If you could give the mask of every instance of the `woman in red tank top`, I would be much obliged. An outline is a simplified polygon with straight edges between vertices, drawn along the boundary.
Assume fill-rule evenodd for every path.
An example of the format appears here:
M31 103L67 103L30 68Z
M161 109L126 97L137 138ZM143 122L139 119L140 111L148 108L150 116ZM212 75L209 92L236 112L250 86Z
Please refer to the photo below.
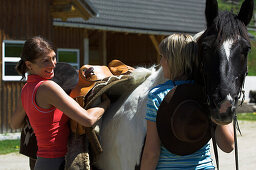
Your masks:
M40 37L33 37L25 42L21 57L21 59L15 68L22 76L24 80L25 77L25 73L28 72L28 77L27 82L24 86L21 93L21 98L22 104L19 105L14 114L10 123L13 128L20 128L26 115L28 116L32 127L34 130L37 140L38 149L35 170L46 169L60 169L64 162L64 157L67 150L67 144L69 132L68 123L68 117L76 121L86 127L92 127L103 114L110 104L110 101L106 95L103 95L103 102L97 107L86 110L81 107L76 101L66 94L64 90L57 84L49 79L53 78L54 74L54 70L56 63L56 55L53 49L47 41Z

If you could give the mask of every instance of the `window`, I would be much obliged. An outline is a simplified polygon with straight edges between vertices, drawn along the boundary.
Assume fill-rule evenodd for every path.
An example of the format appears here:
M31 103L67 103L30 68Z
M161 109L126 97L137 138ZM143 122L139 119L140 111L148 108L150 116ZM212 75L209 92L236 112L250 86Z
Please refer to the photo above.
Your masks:
M60 48L58 49L57 50L57 56L58 62L63 62L68 63L74 67L75 69L79 69L80 64L79 61L80 56L79 51L79 49L64 49Z
M7 81L20 81L22 77L22 76L19 75L15 69L16 64L17 64L20 59L20 57L25 41L8 40L4 40L2 44L2 80Z

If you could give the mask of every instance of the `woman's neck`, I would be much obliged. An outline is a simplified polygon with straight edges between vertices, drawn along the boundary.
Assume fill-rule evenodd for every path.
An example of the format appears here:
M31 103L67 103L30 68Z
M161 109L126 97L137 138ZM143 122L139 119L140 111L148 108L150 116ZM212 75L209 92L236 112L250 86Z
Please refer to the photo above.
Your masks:
M179 81L184 80L188 80L188 76L184 75L180 75L182 76L178 76L173 79L173 81Z

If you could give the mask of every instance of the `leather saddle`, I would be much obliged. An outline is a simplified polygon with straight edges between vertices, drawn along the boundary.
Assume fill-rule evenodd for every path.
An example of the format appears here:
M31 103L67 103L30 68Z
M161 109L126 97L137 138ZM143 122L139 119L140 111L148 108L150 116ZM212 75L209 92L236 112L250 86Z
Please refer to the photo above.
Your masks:
M134 68L131 67L126 65L120 61L118 60L114 60L110 62L108 66L99 66L93 65L95 66L90 65L86 65L82 66L79 70L79 80L77 86L71 91L70 95L73 99L74 98L82 96L85 97L94 86L96 82L100 81L108 77L113 76L122 75L126 75L130 73Z
M88 95L90 99L95 94L91 92L93 91L93 89L99 82L103 82L109 78L118 76L122 75L126 75L130 74L133 70L134 68L131 67L126 65L120 61L118 60L113 60L106 66L85 65L80 68L79 71L78 76L79 74L79 79L77 84L75 88L71 90L70 96L76 100L79 104L81 106L86 109L87 109L91 106L87 105L88 101L86 100L88 97ZM71 130L75 135L81 135L86 134L87 137L90 143L94 153L96 155L102 152L102 149L99 141L95 131L94 131L93 127L85 127L79 124L75 121L74 120L70 120L70 124Z

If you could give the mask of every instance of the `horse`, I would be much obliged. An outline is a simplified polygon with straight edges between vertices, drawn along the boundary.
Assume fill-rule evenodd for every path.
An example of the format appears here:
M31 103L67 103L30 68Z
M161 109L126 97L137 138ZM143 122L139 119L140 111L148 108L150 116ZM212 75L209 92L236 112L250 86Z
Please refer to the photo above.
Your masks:
M206 5L205 12L207 27L203 34L198 39L199 54L201 61L201 79L207 98L207 103L209 106L211 118L212 121L217 124L223 125L231 123L235 115L239 97L242 95L242 90L245 78L247 74L247 56L251 47L246 26L250 23L253 13L254 0L245 0L242 5L240 11L237 15L227 11L222 12L218 11L218 5L217 0L207 0Z
M228 12L219 12L218 7L217 0L206 0L205 17L206 15L207 28L198 39L199 52L201 67L199 71L198 82L201 82L206 94L206 101L209 106L210 113L212 121L220 125L231 123L234 116L240 94L242 90L244 80L247 73L247 55L250 48L250 43L246 27L249 23L253 12L253 0L245 0L238 15ZM100 169L109 170L129 170L136 169L140 163L146 131L146 124L145 115L147 95L148 91L157 84L164 82L163 74L161 69L157 70L151 68L151 75L140 85L136 88L126 100L115 103L105 114L103 118L102 129L100 133L101 144L104 150L96 164Z
M100 140L102 145L103 151L99 157L99 159L96 163L96 166L101 169L108 170L128 170L135 169L135 166L139 165L141 156L142 148L144 144L144 140L146 133L146 122L145 118L147 97L149 91L155 86L165 81L162 68L157 69L156 65L149 68L145 68L141 67L135 69L134 74L145 72L149 75L146 80L135 89L128 97L123 100L119 100L112 105L103 116L102 125L101 123Z

